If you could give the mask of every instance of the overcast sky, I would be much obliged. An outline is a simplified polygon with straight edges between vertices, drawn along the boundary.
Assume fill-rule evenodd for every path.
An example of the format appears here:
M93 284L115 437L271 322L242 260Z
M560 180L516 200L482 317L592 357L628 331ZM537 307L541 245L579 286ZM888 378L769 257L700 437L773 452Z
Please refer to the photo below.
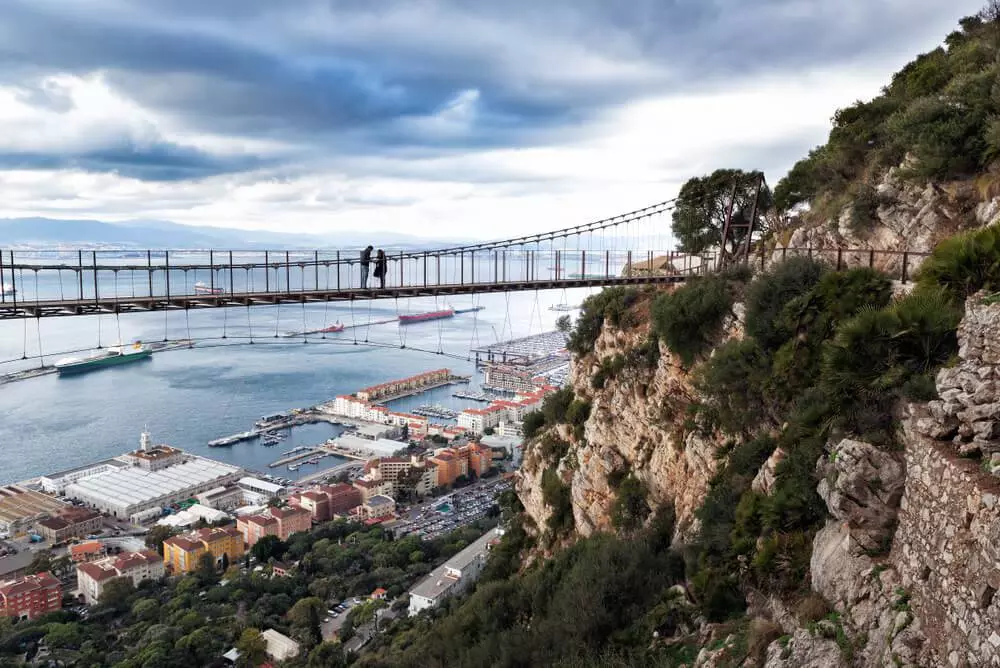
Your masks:
M824 141L834 109L873 95L905 61L938 45L963 16L977 12L980 0L199 0L1 0L0 16L0 216L170 220L182 223L317 233L365 229L444 237L501 237L584 222L671 198L686 178L723 167L763 168L773 185L810 148Z

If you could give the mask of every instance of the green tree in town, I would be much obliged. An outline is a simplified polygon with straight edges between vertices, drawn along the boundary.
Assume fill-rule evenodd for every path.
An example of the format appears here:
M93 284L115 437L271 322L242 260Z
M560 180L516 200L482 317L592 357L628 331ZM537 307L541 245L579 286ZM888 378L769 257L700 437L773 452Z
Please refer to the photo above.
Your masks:
M259 630L255 628L248 628L242 632L236 646L239 656L237 663L238 668L253 668L263 662L266 658L266 641Z
M307 597L296 602L288 612L288 618L294 629L295 635L309 647L319 644L323 640L320 625L324 605L322 600L316 597Z
M144 540L146 546L151 549L155 549L162 557L163 554L163 542L176 534L172 527L159 525L153 525L146 534Z
M284 554L287 548L286 544L277 536L273 535L269 535L263 537L254 544L250 551L253 557L260 563L267 563L271 558L280 559Z

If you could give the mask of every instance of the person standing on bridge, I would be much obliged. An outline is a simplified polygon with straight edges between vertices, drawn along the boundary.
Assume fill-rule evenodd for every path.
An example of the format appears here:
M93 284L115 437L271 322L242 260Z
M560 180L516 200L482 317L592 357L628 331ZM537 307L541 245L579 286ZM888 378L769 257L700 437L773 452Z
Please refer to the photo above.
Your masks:
M387 259L384 250L380 249L377 252L375 264L374 276L380 280L380 289L385 289L385 279L387 271Z
M361 281L361 288L366 290L369 271L369 267L371 260L371 254L373 249L373 245L368 245L361 253L360 263Z

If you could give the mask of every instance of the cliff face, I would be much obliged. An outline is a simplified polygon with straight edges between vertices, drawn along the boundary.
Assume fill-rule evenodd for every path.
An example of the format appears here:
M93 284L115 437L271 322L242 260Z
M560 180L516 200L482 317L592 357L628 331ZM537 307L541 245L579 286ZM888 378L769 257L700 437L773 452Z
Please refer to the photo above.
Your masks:
M666 347L660 344L660 357L655 367L629 366L608 379L603 388L595 389L592 382L604 361L626 354L647 340L648 324L626 331L605 327L597 340L593 354L574 359L571 371L571 381L575 396L591 401L591 412L579 441L567 430L560 430L560 436L571 443L569 450L558 466L560 477L570 488L576 532L583 537L598 531L612 531L611 510L617 494L609 479L629 471L647 486L649 505L654 508L667 503L675 509L678 537L690 536L696 528L695 512L700 505L719 463L715 456L718 443L685 429L686 410L694 398L690 377ZM548 464L538 456L526 459L516 487L527 512L539 527L544 526L551 511L545 505L540 492L541 476ZM726 327L726 337L739 335L742 327L738 317L733 315Z

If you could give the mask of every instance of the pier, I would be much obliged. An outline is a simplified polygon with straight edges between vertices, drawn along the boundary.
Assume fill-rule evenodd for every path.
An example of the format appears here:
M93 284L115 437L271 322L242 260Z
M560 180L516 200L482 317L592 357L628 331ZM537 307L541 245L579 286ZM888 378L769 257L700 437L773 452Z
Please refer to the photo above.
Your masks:
M329 455L330 453L318 447L308 448L295 454L283 457L269 464L269 468L276 468L288 464L294 463L298 461L311 458L315 456L319 456L324 457Z

